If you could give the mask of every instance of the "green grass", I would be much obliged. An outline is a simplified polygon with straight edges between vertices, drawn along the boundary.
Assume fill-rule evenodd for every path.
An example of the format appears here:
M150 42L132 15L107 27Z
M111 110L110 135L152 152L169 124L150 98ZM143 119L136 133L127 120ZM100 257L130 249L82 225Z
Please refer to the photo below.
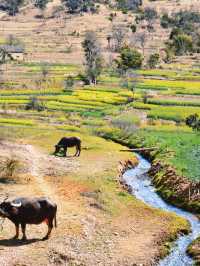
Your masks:
M148 118L157 119L172 120L176 122L181 122L185 121L186 117L187 117L192 114L194 114L196 113L200 115L200 107L186 106L160 106L156 104L145 104L141 102L135 102L131 105L135 108L138 109L146 110Z
M195 101L190 100L192 101L183 100L185 101L181 100L167 99L148 99L148 104L152 104L168 106L195 106L200 107L200 101L196 101L194 100Z
M162 160L166 163L167 162L176 167L179 173L184 175L193 180L200 181L200 171L199 167L200 163L200 136L192 132L187 132L182 130L182 126L172 130L166 127L159 130L159 128L155 129L153 128L137 129L128 132L126 129L120 129L117 127L105 126L95 130L96 133L107 138L115 140L133 147L159 147L159 152L156 158Z
M200 82L190 81L186 81L180 80L182 81L174 80L158 80L144 79L142 83L138 84L138 88L140 89L157 90L169 90L176 94L185 94L196 95L200 95Z
M183 80L200 81L199 70L197 69L173 69L175 70L167 69L144 69L146 70L141 70L137 71L138 74L143 76L146 77L151 77L158 78L162 77L168 79Z
M6 124L15 125L30 126L34 126L35 124L35 122L27 119L21 119L5 118L0 118L0 124Z

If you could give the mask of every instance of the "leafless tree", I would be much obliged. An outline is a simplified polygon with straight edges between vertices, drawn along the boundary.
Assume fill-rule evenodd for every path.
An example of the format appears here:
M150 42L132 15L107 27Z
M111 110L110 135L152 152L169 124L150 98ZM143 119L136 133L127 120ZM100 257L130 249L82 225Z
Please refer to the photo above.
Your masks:
M145 31L138 33L134 35L134 41L135 43L139 43L139 44L142 49L143 57L145 54L145 47L147 39L147 35Z
M112 29L112 39L114 43L114 51L118 52L123 46L124 44L127 32L127 31L123 25L114 25Z

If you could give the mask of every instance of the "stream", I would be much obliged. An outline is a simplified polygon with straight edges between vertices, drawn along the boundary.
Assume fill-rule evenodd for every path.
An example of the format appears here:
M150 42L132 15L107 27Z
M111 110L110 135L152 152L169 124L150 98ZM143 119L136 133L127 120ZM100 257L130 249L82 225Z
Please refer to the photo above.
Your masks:
M144 202L153 207L161 209L167 211L173 212L189 221L191 225L191 233L188 235L183 235L178 237L174 244L170 254L158 263L158 266L188 266L193 265L193 261L186 253L187 248L191 242L197 238L200 234L200 222L195 215L166 203L156 192L154 187L151 183L151 180L147 173L151 166L149 162L139 155L137 155L139 162L138 166L133 169L126 171L123 177L126 183L132 187L133 191L133 195L138 199Z

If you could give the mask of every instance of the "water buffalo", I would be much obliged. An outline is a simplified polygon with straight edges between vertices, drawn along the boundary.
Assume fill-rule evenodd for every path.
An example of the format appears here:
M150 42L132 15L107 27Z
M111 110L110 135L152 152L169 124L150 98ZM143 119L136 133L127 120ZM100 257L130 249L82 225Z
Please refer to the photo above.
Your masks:
M44 197L38 198L23 198L17 198L12 201L3 201L0 205L0 217L8 218L8 219L15 224L16 230L16 234L13 239L18 239L19 235L19 225L21 225L23 236L22 240L26 240L26 224L39 224L45 221L48 227L48 231L46 235L43 240L49 239L53 226L53 220L56 228L57 226L56 218L57 208L57 204L53 203L48 199Z
M64 155L66 158L67 154L67 148L70 147L74 147L75 145L76 149L76 152L74 156L80 156L81 150L81 140L77 137L64 137L57 143L59 144L55 145L55 150L54 155L56 155L62 148L64 151Z

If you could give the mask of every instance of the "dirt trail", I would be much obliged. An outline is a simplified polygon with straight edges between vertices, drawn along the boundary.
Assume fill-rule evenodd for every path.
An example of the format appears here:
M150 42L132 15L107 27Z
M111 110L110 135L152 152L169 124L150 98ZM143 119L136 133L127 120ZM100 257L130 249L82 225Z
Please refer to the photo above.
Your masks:
M0 143L1 156L10 157L16 158L23 163L26 167L25 171L34 179L30 182L33 184L26 186L27 190L23 188L20 188L20 193L29 194L29 190L38 190L39 195L43 195L48 197L57 203L59 207L62 206L62 208L59 208L59 219L64 220L64 212L63 214L64 207L60 198L56 192L56 185L51 185L45 180L45 176L54 174L57 175L65 173L68 169L68 171L73 167L78 167L78 164L70 159L66 158L59 158L45 154L40 151L31 145L23 144L19 144L6 142ZM29 245L23 245L23 243L17 242L9 243L7 239L1 243L0 239L0 265L18 265L18 260L23 262L25 255L29 256L31 250ZM41 232L42 229L34 228L34 234L37 234L37 232ZM1 244L10 245L10 248L5 248L1 247ZM40 248L44 248L46 246L42 243L39 243ZM28 234L32 233L32 229L28 227ZM10 195L11 199L14 195L14 191ZM26 263L21 265L30 265L27 261ZM7 231L7 225L6 228Z
M71 166L72 168L72 163L69 159L61 158L56 157L47 155L41 152L31 145L26 145L24 146L25 150L29 156L28 160L30 174L34 177L36 182L44 195L48 197L52 197L56 200L60 199L59 198L55 190L55 185L54 187L47 182L44 178L45 175L52 174L52 170L53 171L55 175L59 172L66 172L66 168L68 171ZM75 162L73 162L73 167L75 166Z

